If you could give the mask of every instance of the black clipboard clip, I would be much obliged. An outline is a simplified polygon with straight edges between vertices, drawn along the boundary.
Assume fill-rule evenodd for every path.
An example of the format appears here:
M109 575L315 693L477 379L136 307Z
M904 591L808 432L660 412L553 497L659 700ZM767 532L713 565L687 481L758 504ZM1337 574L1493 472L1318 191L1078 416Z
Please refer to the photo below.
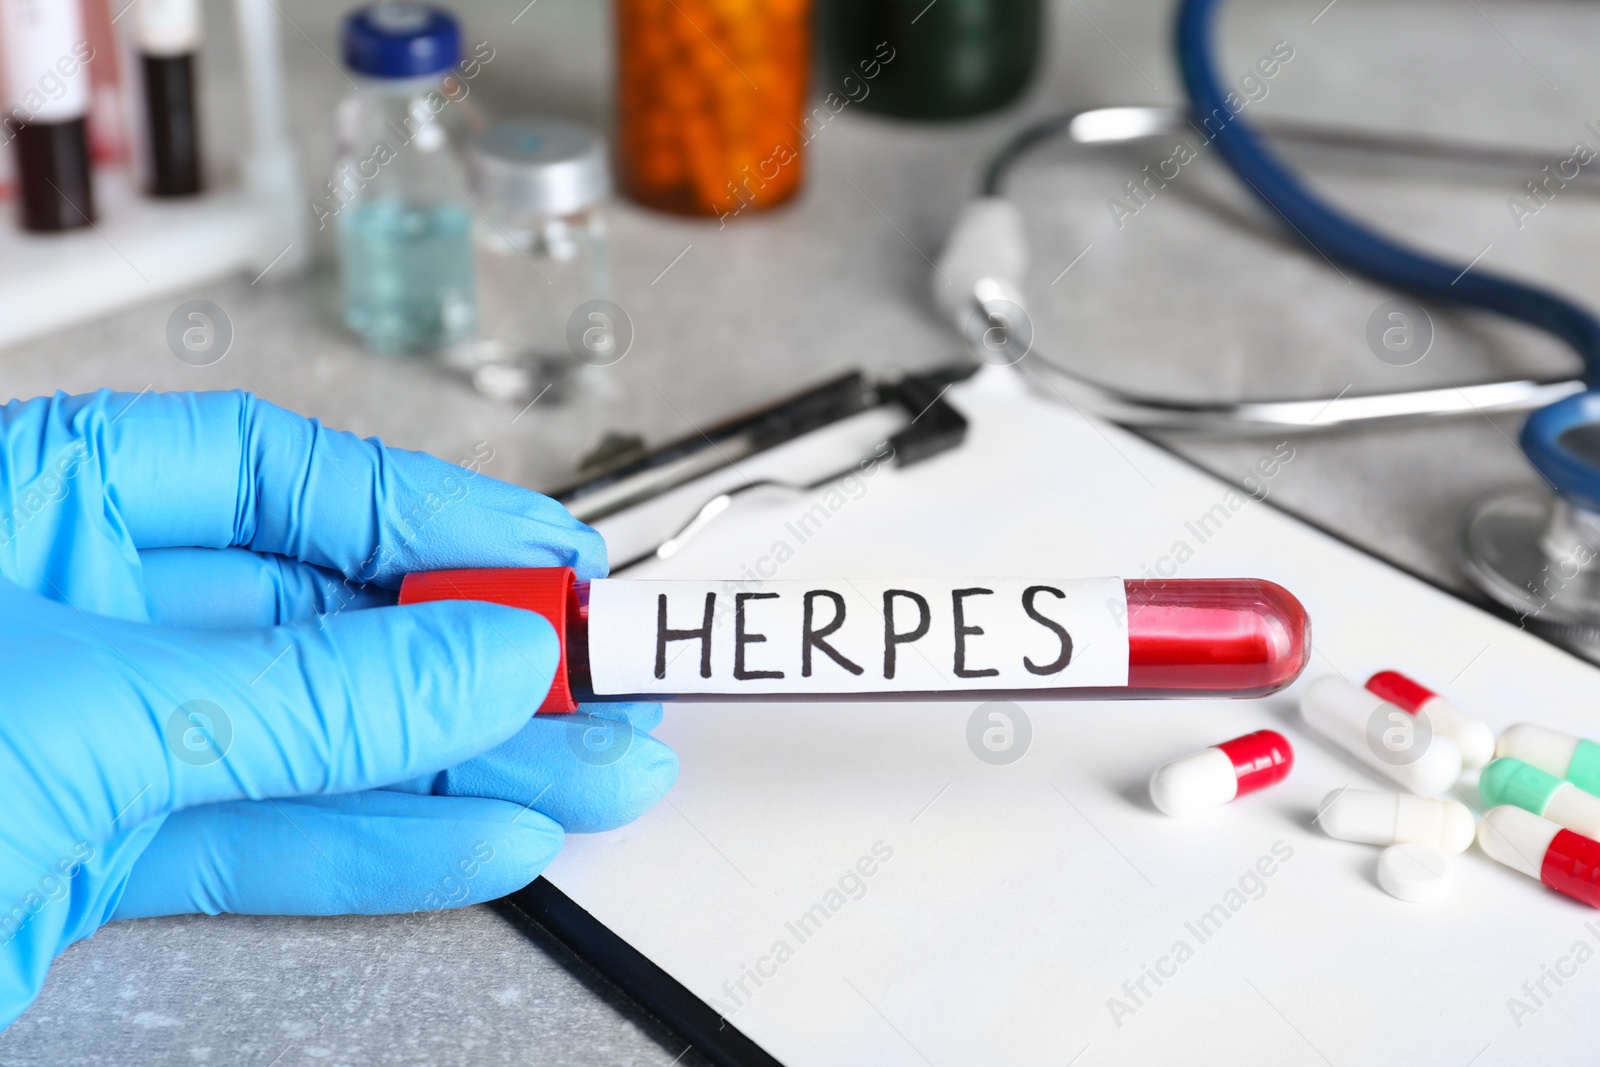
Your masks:
M888 381L872 381L859 371L849 372L754 411L747 412L649 451L637 436L609 434L578 463L583 479L548 492L582 521L594 522L645 502L716 470L874 408L898 407L909 416L908 424L889 438L895 466L909 466L956 447L964 441L969 422L944 396L952 385L973 375L978 365L966 361ZM810 488L840 477L842 473L793 488Z

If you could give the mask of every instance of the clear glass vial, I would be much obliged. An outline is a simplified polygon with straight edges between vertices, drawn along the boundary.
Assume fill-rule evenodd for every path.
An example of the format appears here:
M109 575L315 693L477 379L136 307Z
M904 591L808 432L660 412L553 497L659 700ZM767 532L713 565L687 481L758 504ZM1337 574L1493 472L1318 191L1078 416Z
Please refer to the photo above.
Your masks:
M352 12L343 26L343 57L356 83L339 105L337 116L339 154L327 202L312 205L321 225L337 225L342 318L370 349L386 353L411 353L443 348L472 334L476 319L471 243L472 213L451 140L461 140L472 122L465 110L465 84L453 69L461 57L460 29L453 16L439 8L400 0L386 0Z
M480 327L476 338L456 350L480 391L506 400L530 399L548 390L547 402L560 401L593 381L606 359L571 341L570 325L610 295L609 241L603 203L611 190L605 144L591 128L555 118L521 118L497 122L468 143L470 183L481 213L475 240Z

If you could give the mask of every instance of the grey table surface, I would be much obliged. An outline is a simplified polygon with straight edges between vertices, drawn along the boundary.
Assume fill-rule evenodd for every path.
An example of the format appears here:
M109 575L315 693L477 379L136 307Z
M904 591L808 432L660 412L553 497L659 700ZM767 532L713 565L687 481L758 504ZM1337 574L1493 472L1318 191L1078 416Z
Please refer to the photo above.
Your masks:
M232 352L210 368L182 364L165 348L164 326L179 297L165 298L0 353L0 390L20 398L53 391L245 388L334 425L454 459L490 444L489 474L537 488L558 484L605 429L627 429L659 441L850 367L886 374L950 360L961 348L932 312L928 266L988 151L1022 122L1059 109L1178 100L1178 80L1167 50L1169 5L1063 0L1051 5L1046 66L1022 103L995 117L940 126L899 125L847 107L809 146L807 191L793 206L719 227L615 206L617 299L635 323L637 342L597 395L571 407L505 405L476 395L460 380L428 363L379 360L355 347L332 318L326 242L310 277L220 280L193 293L221 304L237 331ZM549 945L533 943L487 906L425 916L324 918L190 917L117 923L62 955L36 1004L0 1038L4 1064L205 1063L301 1064L694 1063L698 1058ZM1376 359L1365 341L1368 318L1390 295L1305 253L1204 154L1118 228L1107 203L1170 145L1144 151L1042 152L1017 175L1010 190L1026 209L1035 262L1027 290L1041 348L1087 375L1151 391L1206 397L1318 396L1576 370L1576 359L1541 336L1473 315L1434 313L1437 334L1426 359L1402 369ZM1600 117L1599 7L1549 0L1239 1L1225 18L1225 65L1242 73L1277 40L1295 53L1250 111L1543 149L1554 162L1579 141L1600 147L1586 121ZM1515 416L1296 435L1294 460L1273 483L1273 502L1443 587L1465 589L1452 555L1462 507L1487 491L1536 481L1515 447ZM1440 253L1538 279L1582 296L1600 289L1600 204L1574 187L1519 228L1506 203L1534 173L1423 169L1328 153L1295 155L1338 202ZM474 92L491 113L552 112L606 125L611 71L609 6L596 0L461 3L469 36L497 49ZM307 176L325 171L331 154L330 110L345 83L331 62L341 5L282 0L292 118ZM223 173L239 139L229 5L210 1L206 70L208 150ZM1264 442L1167 434L1164 444L1223 477L1242 477Z

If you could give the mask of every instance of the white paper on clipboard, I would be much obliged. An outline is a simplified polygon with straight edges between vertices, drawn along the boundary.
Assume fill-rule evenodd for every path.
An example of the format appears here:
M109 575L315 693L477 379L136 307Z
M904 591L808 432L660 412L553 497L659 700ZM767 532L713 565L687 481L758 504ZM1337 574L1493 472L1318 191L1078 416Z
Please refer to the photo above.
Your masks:
M857 481L801 544L783 531L813 500L780 493L748 494L669 562L634 571L640 577L720 579L783 562L774 578L813 578L890 573L1256 576L1286 585L1311 612L1316 650L1305 678L1281 695L1257 701L1026 704L1027 752L1010 764L980 758L968 737L976 703L672 706L658 734L681 754L681 779L663 804L620 832L571 839L546 877L785 1064L1305 1064L1574 1062L1593 1053L1592 1002L1600 983L1600 916L1471 850L1455 860L1456 891L1438 906L1405 905L1375 884L1376 848L1330 840L1311 824L1322 797L1339 786L1388 786L1301 728L1295 701L1309 679L1338 671L1359 684L1376 669L1400 668L1499 728L1530 718L1572 734L1600 734L1600 671L1242 494L1131 435L1034 396L1011 374L990 370L949 395L972 422L968 444L927 463ZM1281 730L1294 744L1298 762L1285 783L1202 817L1181 822L1155 813L1144 792L1151 770L1173 758L1262 727ZM1292 465L1293 445L1264 439L1262 454ZM1564 958L1564 985L1532 986ZM1461 799L1479 803L1469 778Z

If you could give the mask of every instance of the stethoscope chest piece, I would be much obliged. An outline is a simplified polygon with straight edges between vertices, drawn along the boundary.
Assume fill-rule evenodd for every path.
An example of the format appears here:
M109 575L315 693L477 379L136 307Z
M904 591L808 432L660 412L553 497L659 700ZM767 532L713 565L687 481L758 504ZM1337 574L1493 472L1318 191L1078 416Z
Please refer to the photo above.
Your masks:
M1547 480L1549 487L1521 488L1492 495L1470 509L1462 538L1462 565L1467 576L1496 603L1515 613L1524 624L1584 657L1600 662L1600 392L1584 392L1535 412L1522 429L1521 446L1530 462Z

